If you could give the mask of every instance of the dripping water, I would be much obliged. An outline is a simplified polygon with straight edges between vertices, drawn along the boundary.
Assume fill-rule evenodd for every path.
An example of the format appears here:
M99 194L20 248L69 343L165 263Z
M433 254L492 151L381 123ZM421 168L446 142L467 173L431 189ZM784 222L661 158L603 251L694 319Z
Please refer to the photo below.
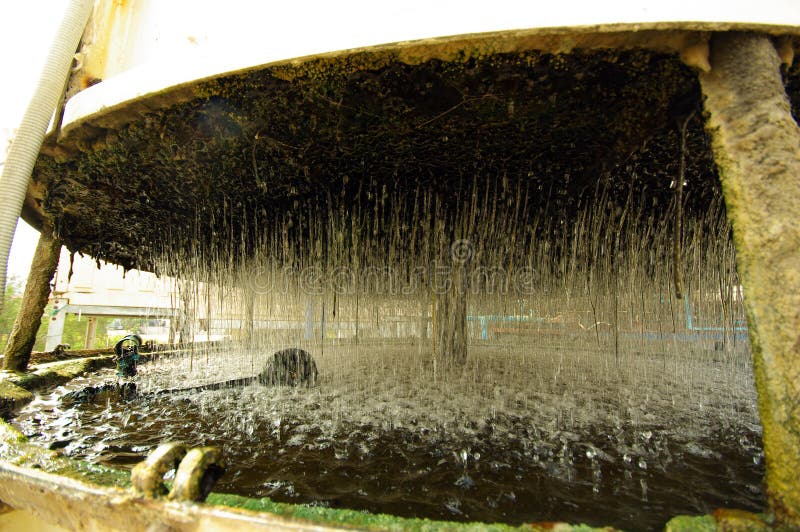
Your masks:
M535 186L500 178L471 180L453 190L370 183L356 189L343 182L341 194L293 200L269 210L230 205L212 217L197 216L194 227L167 229L157 270L169 274L182 312L172 325L177 341L205 340L142 365L136 379L141 399L64 407L56 397L91 381L84 378L40 397L15 420L27 434L72 455L118 466L131 466L161 441L178 438L195 445L221 445L232 466L216 489L253 496L422 517L519 523L552 519L657 529L672 514L706 512L720 505L757 509L763 504L760 434L741 296L729 226L719 198L700 212L682 214L680 265L673 262L675 204L659 210L629 191L621 196L600 181L590 195L560 205ZM313 354L321 376L315 388L246 386L151 395L164 389L188 388L255 375L276 350L292 346ZM680 268L683 300L674 298L673 269ZM113 378L102 371L91 379Z

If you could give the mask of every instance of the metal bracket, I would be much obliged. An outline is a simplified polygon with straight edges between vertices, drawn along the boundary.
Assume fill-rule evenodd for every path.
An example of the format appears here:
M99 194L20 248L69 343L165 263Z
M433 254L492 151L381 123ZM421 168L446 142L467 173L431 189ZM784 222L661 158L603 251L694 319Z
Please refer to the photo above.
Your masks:
M167 497L171 500L182 501L204 501L217 481L225 472L221 450L215 447L203 447L190 450L182 460L176 474L172 489Z
M221 450L215 447L202 447L189 450L182 443L168 443L161 445L142 462L135 466L131 474L131 480L135 491L149 497L167 496L170 501L203 501L208 496L217 480L225 473ZM176 470L175 477L172 488L169 492L163 482L163 475L172 470Z
M131 473L131 480L134 490L148 497L154 497L167 494L167 489L163 482L163 476L169 471L177 468L181 460L186 454L186 447L180 443L168 443L161 445L149 455L147 459L134 467Z

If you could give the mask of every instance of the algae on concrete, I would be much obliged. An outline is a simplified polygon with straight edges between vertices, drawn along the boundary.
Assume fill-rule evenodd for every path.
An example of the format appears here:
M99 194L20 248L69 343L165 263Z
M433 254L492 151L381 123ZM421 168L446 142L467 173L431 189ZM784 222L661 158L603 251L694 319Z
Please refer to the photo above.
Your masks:
M44 223L42 227L28 276L20 309L15 319L4 353L3 369L14 371L26 371L44 311L51 292L51 283L58 265L62 242L53 233L53 229L51 223Z
M716 521L718 530L734 532L766 532L774 529L765 520L765 516L741 510L735 509L719 509L714 512L713 516ZM780 530L782 529L779 525L776 529Z
M745 511L732 509L717 509L713 515L693 516L676 516L666 523L664 532L715 532L719 530L734 532L765 532L772 529L762 516Z
M211 493L206 501L210 504L240 508L258 512L267 512L284 517L298 518L323 524L351 526L369 530L414 531L418 532L450 530L455 531L491 531L500 532L516 530L556 530L565 532L614 531L611 527L594 528L587 525L572 525L565 523L535 523L522 525L518 527L502 524L472 523L462 523L412 518L404 518L383 514L374 514L362 511L343 509L336 509L313 506L274 502L268 498L253 499L235 495Z
M55 451L48 450L30 443L24 435L6 422L0 420L0 461L23 467L37 469L82 481L108 486L125 487L130 486L129 473L98 465L70 459Z
M797 207L800 202L800 129L794 120L781 73L781 60L769 37L756 34L728 33L715 35L711 42L711 71L700 75L715 159L720 174L727 211L733 228L737 267L744 291L760 415L762 424L766 471L765 479L768 508L778 527L800 527L800 341L797 336L800 329L800 224Z
M103 367L113 366L114 362L113 355L103 356L43 364L28 372L0 372L0 417L7 419L13 414L14 410L32 401L34 396L31 392L43 387L62 384L76 377Z
M678 516L671 519L665 524L664 532L716 532L717 528L716 520L711 515L704 515L702 516Z
M47 386L53 386L62 384L76 377L95 370L106 367L111 367L115 364L113 355L100 356L38 365L32 372L16 374L8 379L18 386L30 391Z
M7 419L14 410L33 400L33 394L29 391L7 380L0 378L0 417Z

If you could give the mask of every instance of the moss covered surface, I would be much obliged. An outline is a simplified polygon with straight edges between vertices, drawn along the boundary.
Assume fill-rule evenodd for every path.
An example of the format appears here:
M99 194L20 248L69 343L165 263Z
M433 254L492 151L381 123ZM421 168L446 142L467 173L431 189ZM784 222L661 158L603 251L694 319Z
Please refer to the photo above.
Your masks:
M717 523L713 516L677 516L668 521L665 526L665 532L717 532Z
M370 212L376 197L412 198L421 190L438 198L444 210L456 208L460 192L477 182L527 194L529 213L556 219L570 216L595 193L596 182L601 179L615 201L624 202L631 187L645 195L654 209L666 209L672 194L670 183L677 170L680 142L675 119L700 106L697 77L673 55L642 50L578 50L567 55L533 51L452 55L408 64L391 55L321 59L259 70L199 83L193 100L145 115L113 130L93 130L94 138L75 141L81 151L66 160L41 156L34 177L47 191L43 206L68 248L130 267L152 269L157 259L179 251L212 253L218 245L232 246L230 257L246 256L256 239L272 232L276 237L302 238L301 212L327 213L358 205ZM690 123L687 156L688 208L701 209L718 190L708 142L699 119ZM296 216L288 236L266 229L279 226L287 212ZM196 235L231 235L233 238L206 238L194 243Z
M800 273L797 266L800 261L800 224L797 217L797 203L800 196L800 129L797 124L796 97L786 98L786 79L781 73L780 61L772 42L763 36L748 34L717 35L712 42L711 72L701 77L709 119L707 126L714 139L713 146L722 181L736 246L737 268L745 294L755 379L758 394L766 467L766 491L769 510L780 525L795 529L800 528L800 377L798 331L800 327Z
M67 458L55 451L47 450L30 443L24 435L5 422L0 419L0 460L17 466L36 469L72 478L78 480L107 486L128 487L130 482L128 473L101 466L74 460Z
M114 365L113 355L94 357L42 364L28 372L0 372L0 417L7 419L13 414L14 410L21 407L33 400L34 396L31 392L41 388L63 384L80 375L105 367L109 367Z
M48 352L31 352L30 364L40 364L91 357L113 353L113 348L71 350L56 350Z
M717 523L718 530L737 532L765 532L773 529L773 528L767 521L765 516L741 510L731 509L719 509L714 512L713 516ZM781 530L781 527L775 527L774 529Z
M466 531L494 531L498 532L516 530L559 530L568 531L615 530L611 528L596 528L585 525L571 525L564 523L552 523L528 524L517 527L500 524L472 523L458 523L423 519L403 518L382 514L372 514L367 512L343 509L336 509L305 505L297 505L274 502L267 498L251 499L234 495L213 493L207 498L207 503L246 509L259 512L268 512L285 517L302 519L325 524L350 526L362 529L402 531L426 531L443 530Z
M772 528L767 522L765 516L735 509L720 509L715 511L713 515L695 516L678 516L670 520L665 526L665 532L715 532L719 531L736 532L765 532L771 530L782 530L778 528Z
M34 396L28 390L16 385L8 380L0 379L0 417L7 419L14 410L32 401Z
M110 367L114 365L114 358L112 354L102 356L42 364L34 368L29 372L16 374L8 379L18 386L30 391L47 386L53 386L65 383L77 376L105 367Z

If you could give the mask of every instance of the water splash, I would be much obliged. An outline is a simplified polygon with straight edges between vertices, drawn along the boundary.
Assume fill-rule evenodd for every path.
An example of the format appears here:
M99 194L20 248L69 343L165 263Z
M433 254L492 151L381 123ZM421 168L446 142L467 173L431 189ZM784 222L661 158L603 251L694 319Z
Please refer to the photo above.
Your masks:
M513 522L559 519L624 526L655 527L676 512L699 512L735 498L738 507L755 508L761 505L759 427L741 298L730 234L720 201L683 225L681 264L673 264L670 207L652 208L644 194L618 194L602 186L578 200L532 201L539 185L472 179L448 196L436 189L369 186L355 192L344 182L342 195L315 203L298 199L292 209L250 213L259 223L240 223L236 207L187 228L167 228L162 246L166 250L188 230L197 241L216 241L192 254L162 252L159 269L174 276L176 299L183 313L171 326L179 339L226 337L226 342L194 344L181 352L156 356L136 377L141 401L64 407L55 400L60 393L112 376L103 372L38 398L16 420L24 432L71 455L118 465L132 464L165 438L181 438L194 445L220 444L236 465L220 489L259 496L422 516ZM319 385L308 388L250 386L155 395L157 391L220 382L258 374L274 351L291 345L313 353L319 369ZM681 268L685 299L674 298L671 271ZM457 359L447 350L464 341L466 355ZM723 460L730 466L723 473L713 466Z

